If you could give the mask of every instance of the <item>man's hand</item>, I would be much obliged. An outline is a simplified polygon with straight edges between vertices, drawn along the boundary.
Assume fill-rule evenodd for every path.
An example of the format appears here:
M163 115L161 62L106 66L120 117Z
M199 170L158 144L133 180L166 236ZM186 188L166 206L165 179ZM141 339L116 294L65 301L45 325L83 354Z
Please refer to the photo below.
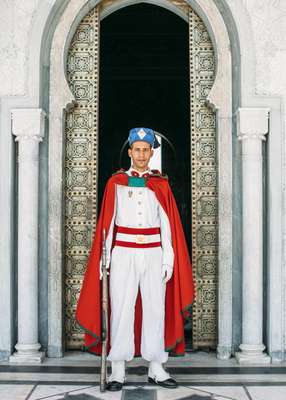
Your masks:
M103 277L102 264L102 260L100 260L99 270L100 274L99 278L100 278L101 281ZM106 269L107 269L107 275L109 275L109 271L108 270L109 270L110 260L107 260Z
M162 275L163 283L167 283L171 278L173 273L173 267L169 265L165 264L163 264L162 267Z

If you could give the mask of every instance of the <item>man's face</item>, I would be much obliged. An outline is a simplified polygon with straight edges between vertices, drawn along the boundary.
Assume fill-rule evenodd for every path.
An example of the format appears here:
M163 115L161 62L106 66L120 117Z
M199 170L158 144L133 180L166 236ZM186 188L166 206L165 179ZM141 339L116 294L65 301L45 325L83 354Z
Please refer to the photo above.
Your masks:
M132 144L131 148L128 149L128 154L132 159L132 161L133 167L139 171L145 171L148 167L149 161L153 154L153 151L150 144L146 142L142 141L137 141Z

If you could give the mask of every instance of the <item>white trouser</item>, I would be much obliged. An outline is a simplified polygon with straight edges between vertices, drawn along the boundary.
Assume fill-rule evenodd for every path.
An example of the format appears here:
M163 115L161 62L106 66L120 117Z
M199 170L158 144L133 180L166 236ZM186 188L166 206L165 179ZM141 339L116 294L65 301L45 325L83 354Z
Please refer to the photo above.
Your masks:
M111 254L110 289L111 311L111 349L107 359L111 361L130 361L134 356L134 328L135 306L139 286L142 299L142 324L141 347L141 354L143 358L149 361L156 361L160 363L166 362L168 358L168 354L164 349L164 328L165 306L165 292L166 286L162 281L162 251L161 247L149 248L130 248L115 246Z

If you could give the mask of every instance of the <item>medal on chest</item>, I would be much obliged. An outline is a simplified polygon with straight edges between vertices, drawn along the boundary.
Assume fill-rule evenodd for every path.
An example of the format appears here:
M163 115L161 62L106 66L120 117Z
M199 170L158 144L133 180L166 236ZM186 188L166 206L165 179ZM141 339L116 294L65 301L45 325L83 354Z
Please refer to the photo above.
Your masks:
M128 193L128 197L131 199L133 195L133 192L132 187L145 187L146 185L146 179L142 177L138 177L130 176L128 178L128 187L129 185Z

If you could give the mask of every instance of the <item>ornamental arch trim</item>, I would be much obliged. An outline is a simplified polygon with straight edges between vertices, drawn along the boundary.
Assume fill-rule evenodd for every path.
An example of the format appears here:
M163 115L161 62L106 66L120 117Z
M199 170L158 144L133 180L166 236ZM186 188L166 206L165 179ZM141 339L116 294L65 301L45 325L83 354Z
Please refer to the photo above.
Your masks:
M68 76L65 66L67 62L68 52L74 34L79 23L98 3L94 1L77 1L68 4L59 22L54 35L51 51L50 86L50 134L49 157L50 161L49 180L49 340L48 352L52 356L59 356L63 348L63 329L62 298L63 284L62 279L64 254L62 248L59 244L63 239L63 232L61 228L64 224L62 212L62 202L64 174L62 159L64 152L64 141L63 137L65 116L73 106L75 99L68 83ZM231 201L232 197L232 158L231 133L232 129L231 78L231 56L228 35L222 18L212 1L202 1L190 2L208 22L206 26L211 27L211 34L215 49L217 69L213 85L206 99L216 114L217 143L218 175L217 173L218 193L218 279L218 353L222 358L230 356L232 341L232 209ZM179 5L180 13L183 14L182 1L175 1ZM206 237L207 233L200 229L199 238ZM164 2L166 8L166 1L151 2L161 7ZM227 164L229 168L221 168ZM127 2L131 4L137 2Z

